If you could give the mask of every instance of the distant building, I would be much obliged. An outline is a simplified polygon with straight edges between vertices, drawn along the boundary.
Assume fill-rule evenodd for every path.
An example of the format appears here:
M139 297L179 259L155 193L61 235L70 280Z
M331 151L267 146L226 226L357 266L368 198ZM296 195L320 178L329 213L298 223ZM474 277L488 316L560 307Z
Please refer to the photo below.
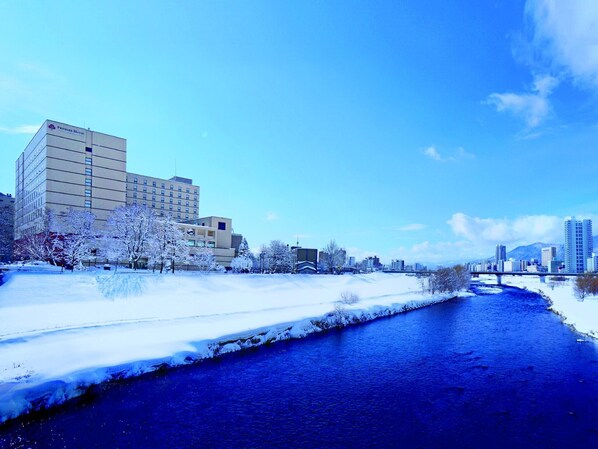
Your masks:
M8 194L4 194L0 193L0 262L7 262L13 260L14 236L15 198Z
M292 250L294 255L295 263L295 272L302 274L313 274L317 273L318 263L318 249L295 247Z
M586 271L589 272L598 272L598 255L595 254L597 253L592 253L592 255L587 261L587 266Z
M587 260L591 257L593 250L592 221L587 219L579 221L572 217L565 220L564 224L565 242L565 271L569 273L582 273L586 271L587 265Z
M511 259L507 261L501 261L503 266L503 269L497 271L511 272L515 272L520 271L521 266L520 261Z
M504 245L498 244L496 247L495 258L495 262L498 268L498 266L500 261L505 261L507 260L506 253L506 246ZM498 271L503 271L499 269Z
M354 267L356 264L356 260L354 256L350 256L348 259L348 261L347 265L350 267Z
M555 259L556 259L556 250L557 250L555 246L552 246L548 247L542 248L541 263L543 267L548 267L551 261Z
M560 270L563 264L563 262L561 261L553 260L551 261L550 262L548 268L547 266L547 271L550 273L558 273Z
M235 250L234 255L236 258L239 254L239 248L241 244L243 239L243 235L242 234L232 233L231 238L231 247Z
M405 263L404 260L392 260L391 262L390 269L393 271L404 271L405 267Z

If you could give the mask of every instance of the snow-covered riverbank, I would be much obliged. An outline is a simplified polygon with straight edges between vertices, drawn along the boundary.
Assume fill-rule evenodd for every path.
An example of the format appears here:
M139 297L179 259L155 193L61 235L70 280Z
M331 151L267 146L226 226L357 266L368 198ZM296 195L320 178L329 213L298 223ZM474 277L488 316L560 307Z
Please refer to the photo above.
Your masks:
M80 395L89 386L116 378L129 377L154 370L164 365L179 365L270 342L303 336L339 325L365 321L402 312L446 300L448 296L422 295L418 280L413 276L382 274L343 276L260 275L155 275L148 273L91 274L87 273L11 273L0 288L0 423L30 410L51 406ZM338 304L343 291L358 295L359 301L353 304Z
M546 283L541 283L539 277L533 276L526 277L522 276L514 276L504 275L502 278L502 284L530 290L539 293L545 297L550 301L550 309L562 317L563 322L572 327L578 332L598 339L598 298L594 297L588 297L583 301L579 301L575 296L573 288L574 282L571 278L564 282L551 282L547 279ZM496 281L493 275L483 281L490 283L495 283Z

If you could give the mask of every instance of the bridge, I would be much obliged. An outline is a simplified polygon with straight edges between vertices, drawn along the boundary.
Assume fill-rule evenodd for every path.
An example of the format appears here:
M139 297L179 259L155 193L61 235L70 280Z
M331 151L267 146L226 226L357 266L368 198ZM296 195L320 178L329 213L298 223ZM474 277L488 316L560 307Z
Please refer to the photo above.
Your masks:
M497 278L497 285L502 285L502 276L535 276L539 277L541 283L545 283L547 277L577 277L585 275L587 273L564 273L534 272L516 272L480 271L471 272L472 277L475 278L479 277L479 275L495 275Z

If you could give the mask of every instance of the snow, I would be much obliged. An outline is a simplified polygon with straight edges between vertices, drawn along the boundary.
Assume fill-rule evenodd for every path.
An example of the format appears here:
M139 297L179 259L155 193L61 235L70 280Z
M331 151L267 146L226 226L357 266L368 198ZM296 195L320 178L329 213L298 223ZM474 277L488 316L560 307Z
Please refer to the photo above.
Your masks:
M546 298L551 304L549 309L561 316L562 321L574 328L578 332L598 339L598 297L586 297L584 301L579 301L575 296L573 288L574 282L573 277L564 282L552 282L547 278L546 283L542 283L539 276L515 276L503 275L501 284L522 288L539 293ZM490 276L484 281L491 283L496 281L494 276Z
M274 341L301 337L336 326L365 321L409 310L445 300L447 296L422 294L418 279L412 276L377 273L366 275L326 276L294 275L242 275L185 273L176 274L82 272L78 273L26 272L9 272L0 291L0 422L31 410L50 406L81 394L91 385L113 379L137 375L167 365L178 365ZM352 292L360 298L356 304L342 304L338 302L343 292Z

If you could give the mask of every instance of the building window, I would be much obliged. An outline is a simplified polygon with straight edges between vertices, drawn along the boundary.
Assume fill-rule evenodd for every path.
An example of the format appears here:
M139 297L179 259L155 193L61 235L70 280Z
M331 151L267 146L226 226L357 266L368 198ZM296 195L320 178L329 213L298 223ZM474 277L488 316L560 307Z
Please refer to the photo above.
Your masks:
M186 205L187 206L189 206L189 202L187 200Z
M156 187L156 181L153 181L152 184L153 187Z
M170 185L170 190L173 190L174 186L173 188L173 185Z
M156 188L152 189L152 193L156 194L154 193L156 193L156 189L154 189Z
M197 190L194 190L194 195L197 195L198 194Z
M90 147L85 147L85 151L90 153L92 152L92 148Z
M180 206L179 208L178 206L177 211L180 212L181 210ZM179 215L180 215L180 214L179 213Z
M85 196L87 197L91 197L91 189L85 189Z
M161 209L164 209L164 204L162 204L161 207Z
M92 165L92 158L88 157L86 157L85 160L85 164L88 165Z
M186 199L188 200L189 199L189 195L186 195Z
M154 196L152 196L152 201L155 201L156 199L156 197Z
M161 188L164 189L165 187L165 183L161 183Z
M164 195L165 193L165 191L163 190L161 190L161 195Z
M210 242L212 241L208 242L207 243L208 248L215 248L215 242Z
M92 174L92 169L90 168L85 168L85 175L87 176L91 176Z
M164 198L161 198L161 203L164 203L165 199L164 201Z
M173 197L173 192L170 192L170 197Z
M181 205L181 200L178 200L178 205Z
M143 187L143 192L147 192L147 188L145 187Z
M178 198L182 198L182 194L180 192L178 195Z
M91 200L85 200L85 206L86 208L90 208L92 207L91 202Z
M171 205L173 203L173 199L171 197L170 202Z
M138 178L136 177L135 176L133 182L136 183L138 183Z
M92 180L90 179L85 179L85 185L90 186L92 185Z
M134 192L135 191L137 191L137 187L135 184L133 187Z
M190 191L190 190L188 187L186 190L186 193L189 193Z
M218 222L218 230L226 230L226 223L224 222Z
M196 244L195 240L188 240L188 246L196 246Z
M189 210L187 207L185 211L187 214L189 211Z
M187 221L189 218L189 216L187 214L186 217Z
M137 194L135 191L133 194L134 199L135 198L137 198Z
M147 185L147 179L144 179L143 182L144 185Z
M155 208L155 203L152 203L152 208Z
M147 195L145 194L143 194L143 198L144 200L147 199Z
M173 210L173 206L171 204L169 207L169 210Z

